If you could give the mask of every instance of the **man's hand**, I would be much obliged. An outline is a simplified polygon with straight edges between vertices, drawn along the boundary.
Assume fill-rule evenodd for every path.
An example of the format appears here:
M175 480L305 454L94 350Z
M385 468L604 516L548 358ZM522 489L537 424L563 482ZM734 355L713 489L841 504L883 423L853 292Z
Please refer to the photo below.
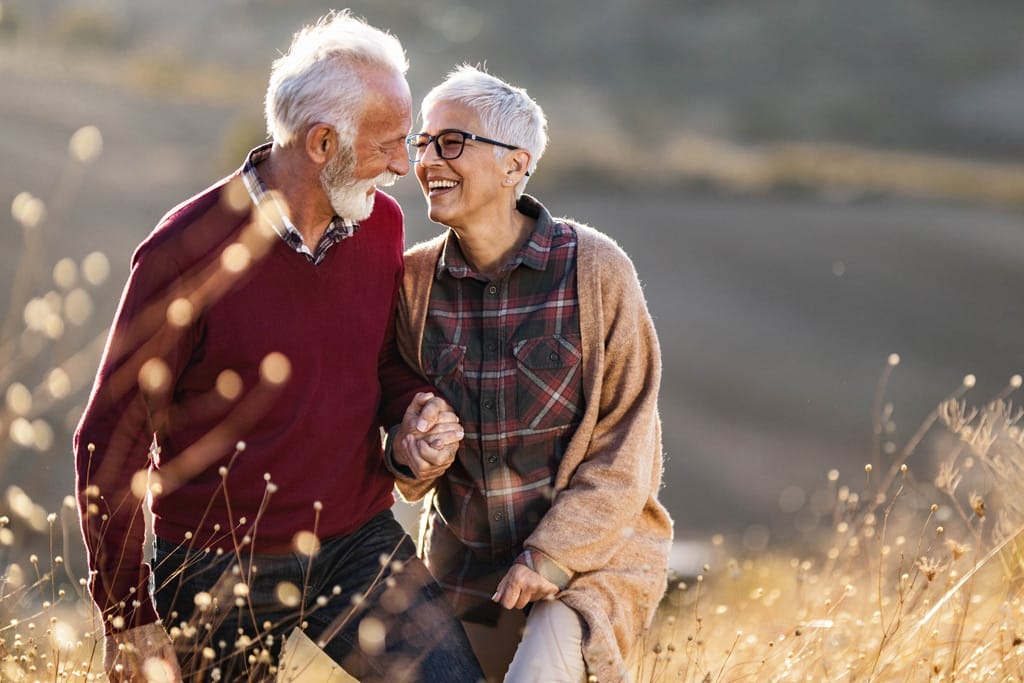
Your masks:
M528 603L552 597L559 592L558 586L523 564L513 564L499 584L496 591L492 597L492 601L500 604L507 609L523 609Z
M416 479L432 479L441 476L453 462L464 433L458 418L451 407L445 400L430 393L418 393L411 402L395 437L393 451L395 462L410 467Z
M182 677L171 639L162 625L154 622L106 636L104 665L109 679L112 683L146 683L150 681L165 681L169 683L181 683Z

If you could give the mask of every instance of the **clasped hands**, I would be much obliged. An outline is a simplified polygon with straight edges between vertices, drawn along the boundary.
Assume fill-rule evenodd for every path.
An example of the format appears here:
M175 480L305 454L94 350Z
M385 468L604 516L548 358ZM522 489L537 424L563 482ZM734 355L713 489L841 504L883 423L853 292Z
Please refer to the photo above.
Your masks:
M464 431L457 416L451 406L442 398L430 393L417 393L406 411L393 444L394 462L408 467L416 479L433 479L442 475L452 463L464 435Z

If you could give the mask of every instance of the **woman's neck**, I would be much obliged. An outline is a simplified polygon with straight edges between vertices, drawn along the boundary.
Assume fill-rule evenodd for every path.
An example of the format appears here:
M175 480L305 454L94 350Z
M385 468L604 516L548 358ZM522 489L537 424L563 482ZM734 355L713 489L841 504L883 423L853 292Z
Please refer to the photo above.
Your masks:
M461 250L469 265L478 273L492 279L496 279L501 270L524 245L532 233L536 224L535 220L514 209L502 219L483 225L477 224L453 229L458 237Z

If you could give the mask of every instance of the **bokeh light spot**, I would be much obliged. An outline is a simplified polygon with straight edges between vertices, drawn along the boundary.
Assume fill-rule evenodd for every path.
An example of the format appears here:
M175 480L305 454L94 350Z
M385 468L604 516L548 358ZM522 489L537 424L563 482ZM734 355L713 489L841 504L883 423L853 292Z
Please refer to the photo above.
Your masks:
M251 253L248 247L239 243L234 243L225 248L221 255L221 263L224 269L232 273L239 273L245 270L251 262Z
M48 338L52 340L60 339L63 335L65 328L63 318L57 314L51 313L47 315L42 332Z
M11 440L16 444L23 447L30 447L34 444L35 438L34 430L31 422L23 417L19 417L11 422L9 433Z
M136 498L143 499L147 496L148 491L149 475L148 470L143 469L135 472L135 473L132 477L130 486L132 493Z
M293 545L297 551L305 555L310 556L314 555L320 548L320 542L317 536L310 531L304 531L297 532L293 538Z
M228 369L219 373L216 382L216 390L220 396L228 400L235 400L241 395L243 388L243 383L239 374L232 370Z
M69 143L69 154L77 161L81 163L90 163L94 161L101 155L103 148L102 134L96 126L89 125L79 128L71 137Z
M16 589L22 587L24 584L25 579L24 570L16 563L12 563L7 567L6 578L6 582L9 589Z
M237 177L230 181L225 187L221 197L222 202L231 210L237 213L240 213L249 209L251 200L248 192L241 177Z
M149 657L145 659L142 669L147 683L170 683L176 678L173 677L168 664L158 657Z
M54 433L49 423L41 419L37 419L32 422L33 436L32 446L39 452L46 452L52 447L54 440Z
M53 271L53 281L58 288L65 290L72 288L77 284L78 276L78 267L73 259L65 257L59 260L55 265Z
M262 379L267 382L274 385L279 385L284 383L289 379L291 372L291 363L285 355L279 352L273 352L264 357L260 365L260 374Z
M7 488L6 495L8 506L12 513L22 518L27 518L31 516L33 505L31 498L19 486L13 485Z
M92 298L88 292L81 288L75 288L68 293L64 301L64 316L71 323L76 326L80 326L87 322L92 315L93 311L93 305Z
M26 229L32 229L37 227L45 219L46 213L46 208L43 201L27 192L22 192L17 195L12 202L12 217Z
M90 285L97 286L106 281L110 273L110 267L109 260L102 252L96 251L90 253L83 259L81 268L83 277Z
M16 415L25 415L31 411L33 399L30 390L23 384L15 382L9 386L6 393L6 403L10 411Z
M42 298L33 298L26 303L23 313L23 317L26 327L30 330L38 332L43 330L50 312L46 303Z
M177 298L168 305L166 313L167 320L172 325L178 327L184 327L188 325L192 322L194 314L194 308L191 302L185 298Z
M301 598L301 591L296 585L290 582L284 581L277 584L275 588L275 596L279 603L288 608L293 608L299 605Z
M77 633L74 627L70 624L64 621L59 621L52 626L51 636L56 647L61 650L68 650L74 647L77 637Z
M138 381L141 388L148 393L158 393L167 390L169 387L171 378L169 369L165 362L160 359L155 358L151 358L144 363L139 372Z
M358 630L358 639L361 648L372 656L380 654L384 649L386 634L386 628L383 622L373 617L368 616L361 621Z

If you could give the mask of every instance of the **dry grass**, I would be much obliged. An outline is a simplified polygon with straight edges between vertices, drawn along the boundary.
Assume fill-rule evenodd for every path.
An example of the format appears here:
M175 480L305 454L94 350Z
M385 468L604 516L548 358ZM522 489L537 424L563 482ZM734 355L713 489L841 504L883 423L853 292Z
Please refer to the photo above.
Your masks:
M834 504L821 532L799 554L787 555L781 548L750 558L733 557L719 538L718 561L693 580L679 580L670 588L655 624L645 638L643 662L636 662L639 681L1024 681L1024 605L1021 600L1024 575L1024 438L1018 425L1022 414L1005 399L1022 381L1013 376L1006 392L979 408L970 408L960 396L975 383L970 375L955 393L943 401L903 448L879 439L878 462L865 465L865 476L859 493L839 483L838 472L829 472L826 485ZM928 464L920 444L928 431L942 430L953 436L930 482L917 479L911 466ZM891 406L881 406L875 433L890 433Z

